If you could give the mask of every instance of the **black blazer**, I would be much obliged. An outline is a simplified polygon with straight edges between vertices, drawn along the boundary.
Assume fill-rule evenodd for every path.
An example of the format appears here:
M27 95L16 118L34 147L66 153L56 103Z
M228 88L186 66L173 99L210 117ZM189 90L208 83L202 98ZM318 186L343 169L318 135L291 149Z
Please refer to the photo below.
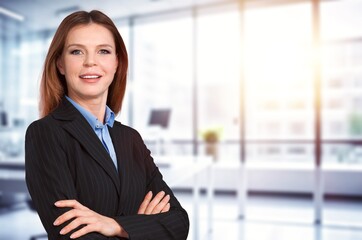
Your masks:
M65 224L57 227L53 226L54 220L68 209L54 207L56 200L75 199L84 205L100 214L114 218L128 233L131 239L186 239L188 234L189 226L188 216L163 179L141 137L137 131L116 121L113 127L109 129L117 157L119 171L117 171L109 155L87 121L75 107L64 98L59 107L49 115L32 123L28 128L26 133L25 152L26 180L29 192L50 240L63 239L69 239L70 234L62 236L58 233ZM171 207L169 212L152 215L138 215L137 211L146 194L151 189L155 195L162 190L171 196L170 201ZM78 239L120 239L115 237L109 238L97 233L91 233Z

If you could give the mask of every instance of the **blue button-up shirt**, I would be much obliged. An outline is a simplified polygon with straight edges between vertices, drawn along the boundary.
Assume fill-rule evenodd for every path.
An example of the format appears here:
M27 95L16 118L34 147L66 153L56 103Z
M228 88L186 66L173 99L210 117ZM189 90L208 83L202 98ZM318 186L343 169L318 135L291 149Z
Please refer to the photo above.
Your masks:
M113 111L107 106L106 105L105 120L104 118L105 125L101 122L91 113L77 103L67 96L66 95L67 100L83 115L90 125L100 140L112 159L115 165L116 169L118 169L117 164L117 158L107 125L111 127L113 127L113 126L115 119L115 115Z

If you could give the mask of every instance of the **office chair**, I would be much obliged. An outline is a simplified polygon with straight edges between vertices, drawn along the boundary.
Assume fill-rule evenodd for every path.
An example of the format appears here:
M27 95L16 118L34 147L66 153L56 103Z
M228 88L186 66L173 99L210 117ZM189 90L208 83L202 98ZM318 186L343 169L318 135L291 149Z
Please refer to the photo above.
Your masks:
M46 233L42 233L44 234L35 235L30 237L30 240L46 239L48 239L48 237ZM27 202L27 203L29 207L32 211L36 211L36 210L33 203L31 199L30 198Z

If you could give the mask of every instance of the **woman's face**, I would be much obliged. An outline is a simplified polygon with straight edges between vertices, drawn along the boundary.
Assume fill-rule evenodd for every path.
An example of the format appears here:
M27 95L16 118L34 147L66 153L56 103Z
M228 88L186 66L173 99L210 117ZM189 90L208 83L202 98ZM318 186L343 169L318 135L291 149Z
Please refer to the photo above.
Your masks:
M85 100L98 99L102 100L107 99L108 89L113 80L118 64L118 62L114 39L112 33L106 28L98 24L92 23L87 25L80 25L72 28L68 34L62 54L57 63L58 70L65 76L68 92L68 96L74 100Z

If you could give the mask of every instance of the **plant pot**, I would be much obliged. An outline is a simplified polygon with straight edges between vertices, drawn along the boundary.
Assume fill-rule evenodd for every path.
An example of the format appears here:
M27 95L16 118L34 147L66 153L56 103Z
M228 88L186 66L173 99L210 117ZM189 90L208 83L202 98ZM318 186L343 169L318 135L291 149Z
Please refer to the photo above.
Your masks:
M205 154L209 156L212 156L213 161L216 162L218 158L218 150L219 146L218 142L213 142L209 143L206 143L205 148Z

